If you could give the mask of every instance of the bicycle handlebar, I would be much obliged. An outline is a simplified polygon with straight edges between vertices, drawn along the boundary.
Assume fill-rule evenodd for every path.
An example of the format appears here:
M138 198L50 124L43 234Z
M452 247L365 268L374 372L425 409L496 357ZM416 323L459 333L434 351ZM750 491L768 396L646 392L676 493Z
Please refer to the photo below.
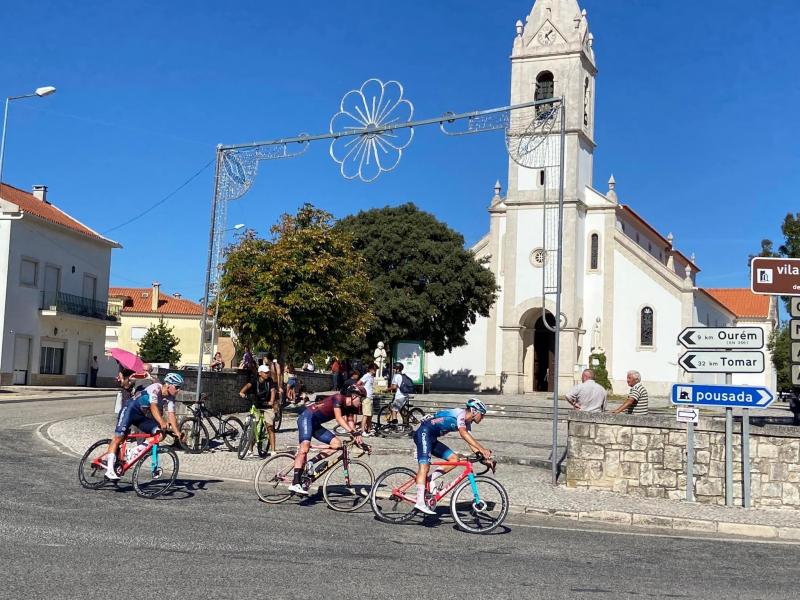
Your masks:
M488 467L494 474L496 470L497 461L488 459L481 453L475 453L467 457L467 460L472 463L481 463Z

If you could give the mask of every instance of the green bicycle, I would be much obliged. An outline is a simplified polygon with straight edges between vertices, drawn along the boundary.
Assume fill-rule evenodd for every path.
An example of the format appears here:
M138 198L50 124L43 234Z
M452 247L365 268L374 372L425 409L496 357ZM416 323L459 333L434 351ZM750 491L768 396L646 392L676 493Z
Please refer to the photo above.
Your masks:
M243 434L239 441L238 454L239 459L244 460L250 450L255 446L260 457L266 457L270 448L269 435L266 422L264 418L264 413L253 404L245 421L244 430Z

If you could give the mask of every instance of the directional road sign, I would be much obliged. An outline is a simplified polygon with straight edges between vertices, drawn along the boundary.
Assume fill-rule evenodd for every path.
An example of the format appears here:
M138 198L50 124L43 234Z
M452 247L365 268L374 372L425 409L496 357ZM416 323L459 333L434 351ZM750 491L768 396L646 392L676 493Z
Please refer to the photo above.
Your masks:
M792 342L791 345L790 361L794 363L800 363L800 342Z
M671 402L675 405L698 405L722 407L761 408L767 408L775 398L769 389L761 387L688 384L676 384L672 386Z
M727 349L750 350L764 348L764 331L759 327L724 327L720 328L702 327L691 327L683 330L678 337L678 341L688 349Z
M793 386L800 386L800 365L794 364L796 365L791 365L791 369L792 383Z
M800 297L792 297L790 300L790 313L791 317L800 318Z
M800 319L796 318L797 319L791 319L789 323L790 331L790 336L792 340L800 340Z
M789 296L800 295L800 258L776 258L754 257L751 262L751 290L756 294L779 295Z
M677 406L676 411L676 418L678 422L698 424L699 422L699 410L691 406Z
M686 372L719 373L764 373L764 353L757 351L737 351L733 352L719 351L688 351L679 358L679 364Z

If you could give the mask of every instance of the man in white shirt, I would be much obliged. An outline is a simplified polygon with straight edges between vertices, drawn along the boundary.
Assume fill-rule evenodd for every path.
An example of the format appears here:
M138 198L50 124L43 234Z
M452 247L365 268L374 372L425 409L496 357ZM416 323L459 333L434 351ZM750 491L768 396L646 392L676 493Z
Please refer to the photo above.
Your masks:
M390 406L391 412L390 422L397 423L399 412L408 401L409 397L408 395L403 393L401 389L403 381L403 376L402 372L404 367L402 363L397 362L393 364L394 374L391 384L391 391L395 393L394 398Z
M374 435L371 430L371 423L373 412L373 401L375 376L377 371L377 365L373 363L369 365L367 372L360 378L359 382L363 385L366 390L367 394L366 398L362 399L362 419L361 426L364 437Z
M606 407L607 394L606 390L596 382L594 372L590 369L585 369L582 374L582 383L576 385L566 393L566 400L577 410L589 412L604 412Z

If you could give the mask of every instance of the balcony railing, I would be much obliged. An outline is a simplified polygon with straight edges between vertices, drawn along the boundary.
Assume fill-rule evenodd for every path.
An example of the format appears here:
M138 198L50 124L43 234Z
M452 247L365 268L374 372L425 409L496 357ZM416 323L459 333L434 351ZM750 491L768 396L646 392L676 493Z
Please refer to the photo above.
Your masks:
M42 303L40 308L43 310L55 310L60 312L92 318L111 321L118 321L120 309L119 305L109 305L109 303L61 292L46 291L42 291Z

